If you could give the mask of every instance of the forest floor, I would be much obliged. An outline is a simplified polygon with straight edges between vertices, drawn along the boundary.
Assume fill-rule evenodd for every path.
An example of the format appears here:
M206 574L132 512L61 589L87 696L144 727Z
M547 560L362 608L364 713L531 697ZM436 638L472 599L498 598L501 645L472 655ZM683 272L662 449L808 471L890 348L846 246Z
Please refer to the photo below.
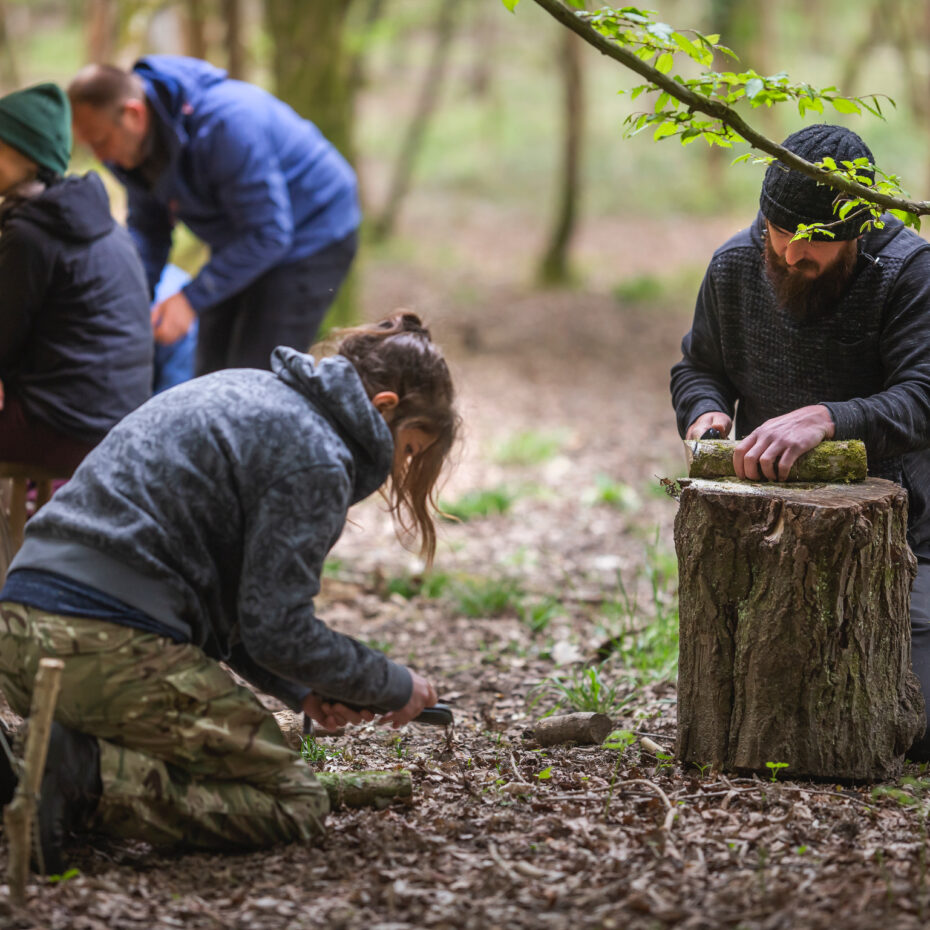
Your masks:
M525 285L536 240L491 212L439 219L413 205L401 244L368 259L363 280L366 315L374 318L402 304L423 313L452 361L466 429L456 468L441 497L463 522L443 524L435 568L430 574L398 545L379 500L360 505L332 555L318 609L325 620L427 673L456 714L454 730L411 725L400 732L368 726L314 743L315 766L333 771L406 768L414 778L412 802L330 815L325 838L313 848L294 846L247 855L161 854L141 845L93 839L75 850L79 875L54 884L31 884L28 909L13 911L0 893L0 927L120 930L124 928L368 928L717 928L924 927L930 906L927 878L927 782L905 785L906 794L872 797L873 788L752 779L681 769L670 756L675 739L676 567L671 537L676 504L663 493L657 478L681 474L683 463L667 393L667 378L693 305L693 286L650 293L669 253L691 279L735 225L721 220L696 229L609 223L585 233L594 267L583 288L543 292ZM619 734L603 746L539 747L530 736L535 719L570 705L608 711ZM434 262L444 225L457 227L455 250ZM665 758L642 747L643 735L669 750Z

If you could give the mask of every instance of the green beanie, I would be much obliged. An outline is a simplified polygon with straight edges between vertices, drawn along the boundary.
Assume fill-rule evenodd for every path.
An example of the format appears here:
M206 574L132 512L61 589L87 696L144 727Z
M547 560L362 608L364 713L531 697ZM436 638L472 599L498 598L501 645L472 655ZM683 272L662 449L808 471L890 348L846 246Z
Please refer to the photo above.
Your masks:
M67 170L71 149L71 116L69 100L63 90L55 84L44 83L0 97L0 140L14 148L37 164L57 174L64 174Z

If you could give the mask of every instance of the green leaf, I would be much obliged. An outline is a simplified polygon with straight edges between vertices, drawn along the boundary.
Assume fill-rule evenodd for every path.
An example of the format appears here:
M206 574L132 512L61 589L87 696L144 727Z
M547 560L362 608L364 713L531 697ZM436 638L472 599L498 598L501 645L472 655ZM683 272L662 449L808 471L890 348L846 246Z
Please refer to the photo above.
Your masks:
M674 55L670 52L665 52L659 56L655 64L656 69L663 74L668 73L674 65Z
M752 100L758 93L764 89L764 82L758 78L753 78L745 83L745 94L748 99Z
M693 44L689 39L677 32L673 32L671 37L683 52L696 61L703 63L706 56L704 51Z
M654 140L657 141L661 139L675 134L678 128L676 123L669 121L665 121L656 130L654 134Z
M515 12L514 11L520 0L502 0L503 5L511 12Z
M552 776L552 766L549 766L537 774L537 778L541 780L550 779Z
M861 111L860 107L853 101L847 98L841 97L830 98L830 102L837 112L847 114L859 114Z

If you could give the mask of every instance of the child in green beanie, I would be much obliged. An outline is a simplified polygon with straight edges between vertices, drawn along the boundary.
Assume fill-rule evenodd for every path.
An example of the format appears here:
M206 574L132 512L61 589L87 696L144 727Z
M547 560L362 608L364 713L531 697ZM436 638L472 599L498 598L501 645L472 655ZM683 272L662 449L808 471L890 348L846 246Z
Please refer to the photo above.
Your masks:
M121 418L148 398L152 381L152 342L149 321L149 296L142 265L128 233L113 221L105 188L96 174L65 177L71 150L71 114L67 96L55 84L41 84L0 97L0 409L0 460L66 470L73 469Z

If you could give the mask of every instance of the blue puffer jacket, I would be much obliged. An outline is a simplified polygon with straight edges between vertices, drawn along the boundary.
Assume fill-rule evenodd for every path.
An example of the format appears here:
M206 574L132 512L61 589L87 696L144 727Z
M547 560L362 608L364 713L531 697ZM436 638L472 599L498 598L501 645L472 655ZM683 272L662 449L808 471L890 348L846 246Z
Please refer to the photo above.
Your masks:
M150 56L140 59L133 69L145 82L147 99L163 129L169 161L150 191L136 172L107 164L129 191L128 225L142 257L152 292L168 257L174 223L180 219L211 248L211 259L183 292L197 311L229 299L270 268L306 257L350 235L361 222L354 170L311 122L301 118L290 107L259 87L227 78L227 73L201 60L177 56Z
M258 687L297 708L308 690L361 705L398 709L407 703L413 686L408 671L362 643L330 629L315 616L313 598L319 590L323 560L343 530L348 506L377 490L390 471L394 451L390 429L370 401L351 362L338 356L315 365L309 355L279 346L272 358L274 373L248 369L229 370L198 378L158 395L122 421L84 461L73 478L28 524L25 542L10 569L11 578L20 569L51 571L101 591L152 617L214 658L223 659Z

